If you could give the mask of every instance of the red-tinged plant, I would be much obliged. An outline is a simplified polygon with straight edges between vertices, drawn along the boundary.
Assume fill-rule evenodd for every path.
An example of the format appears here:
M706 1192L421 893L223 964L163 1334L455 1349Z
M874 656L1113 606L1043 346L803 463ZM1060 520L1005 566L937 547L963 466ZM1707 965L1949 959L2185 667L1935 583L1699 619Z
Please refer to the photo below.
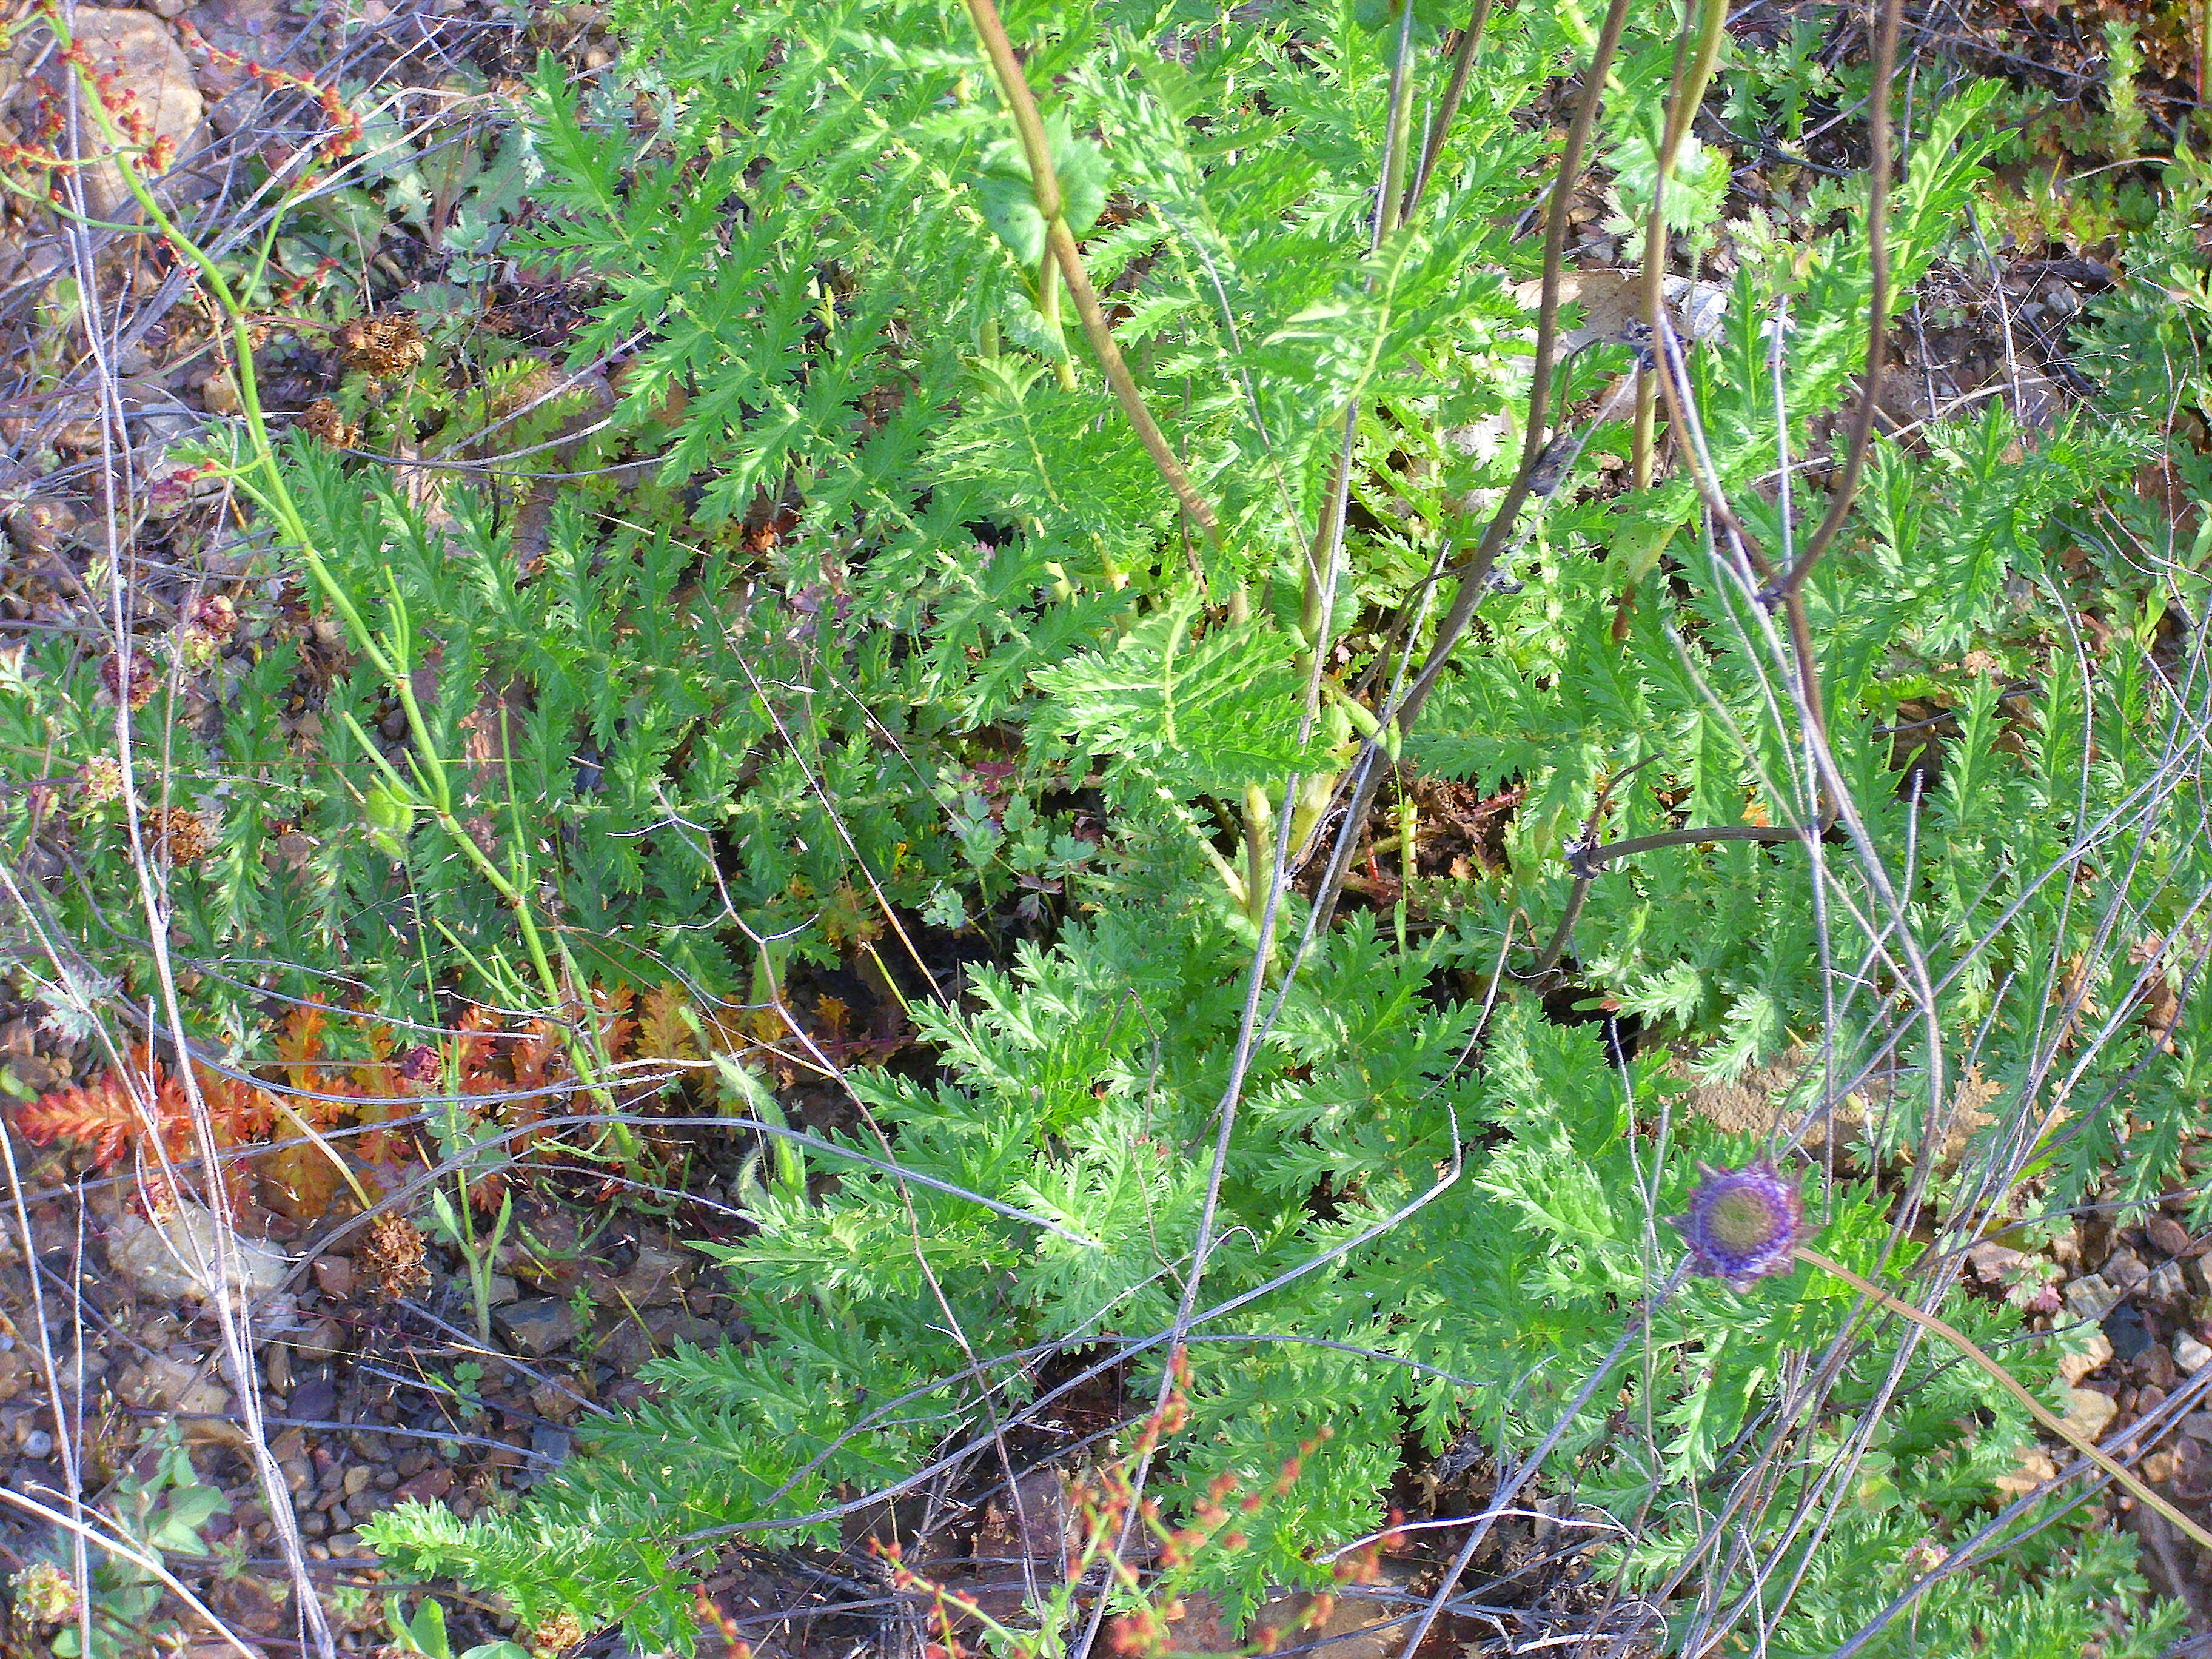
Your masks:
M538 1123L575 1094L568 1060L568 1026L543 1018L512 1019L490 1008L471 1005L441 1044L420 1043L396 1054L390 1027L358 1013L343 1013L363 1054L339 1058L325 1051L333 1009L312 999L295 1006L276 1028L272 1060L256 1081L200 1064L193 1071L221 1152L264 1148L250 1160L268 1202L297 1220L322 1215L349 1179L320 1134L342 1125L380 1126L352 1142L352 1150L373 1166L419 1157L423 1150L411 1127L424 1097L451 1094L487 1097L483 1115L510 1129ZM141 1047L118 1066L11 1109L12 1121L33 1144L74 1143L104 1172L135 1150L179 1165L199 1157L189 1097L180 1082ZM631 1017L632 992L593 989L592 1030L599 1054L610 1061L623 1059L650 1032L649 1058L684 1058L676 1034L688 1035L680 988L665 987L647 995L644 1022ZM229 1158L222 1180L229 1203L244 1197L248 1164ZM496 1170L471 1184L476 1201L495 1208L505 1182ZM648 1078L625 1092L624 1107L640 1106L658 1081ZM511 1148L550 1142L550 1128L505 1142Z
M364 129L360 115L345 103L342 94L333 82L319 82L214 46L200 34L188 20L179 20L174 27L187 48L204 53L213 63L240 70L270 91L293 90L312 96L322 110L331 131L320 147L322 158L329 162L342 159L362 138Z
M85 1085L52 1091L14 1109L14 1126L34 1146L64 1139L87 1147L98 1170L112 1169L128 1151L139 1150L161 1173L149 1176L149 1202L165 1206L177 1196L167 1172L200 1155L191 1099L184 1085L141 1045L131 1049L123 1066L109 1068ZM222 1152L246 1145L266 1135L275 1104L265 1091L209 1067L195 1066L195 1075L215 1146ZM243 1172L227 1160L219 1182L222 1202L233 1206L243 1194Z
M1183 1595L1212 1557L1243 1551L1249 1540L1231 1524L1288 1497L1302 1476L1304 1459L1332 1434L1326 1426L1285 1462L1267 1489L1239 1495L1234 1473L1216 1474L1182 1526L1170 1525L1154 1501L1139 1492L1133 1471L1150 1467L1155 1453L1188 1423L1188 1366L1180 1349L1171 1359L1170 1389L1160 1407L1145 1420L1130 1449L1073 1483L1067 1494L1079 1521L1054 1583L1035 1613L1036 1628L1015 1628L986 1610L976 1599L905 1565L899 1543L870 1540L869 1549L885 1561L893 1589L928 1597L930 1639L924 1659L968 1659L972 1651L963 1635L981 1629L1003 1659L1041 1659L1063 1652L1070 1630L1091 1615L1101 1594L1119 1609L1101 1627L1108 1651L1135 1659L1164 1659L1176 1652L1176 1626L1191 1615ZM1328 1622L1337 1600L1327 1593L1315 1595L1295 1620L1261 1629L1239 1648L1206 1650L1254 1658ZM1339 1584L1372 1582L1393 1534L1386 1533L1338 1559L1332 1571Z

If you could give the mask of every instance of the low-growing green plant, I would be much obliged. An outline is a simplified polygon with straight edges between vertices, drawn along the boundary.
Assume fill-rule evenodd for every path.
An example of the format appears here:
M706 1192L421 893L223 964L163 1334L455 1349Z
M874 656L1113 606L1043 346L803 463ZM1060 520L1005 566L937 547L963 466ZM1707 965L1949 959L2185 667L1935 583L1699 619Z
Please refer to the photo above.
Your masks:
M682 389L664 476L710 471L700 510L733 519L762 491L799 500L788 556L841 604L848 655L900 637L916 714L950 750L987 725L1020 734L1006 793L1095 790L1109 827L1055 941L971 974L963 1006L914 1006L941 1075L854 1072L845 1086L894 1139L897 1172L750 1190L751 1238L711 1250L744 1289L754 1342L655 1361L660 1399L594 1434L517 1512L475 1522L404 1506L374 1526L398 1559L658 1641L688 1641L687 1552L723 1535L831 1542L850 1493L911 1491L1107 1370L1141 1396L1188 1342L1190 1430L1150 1474L1170 1512L1223 1477L1257 1480L1326 1423L1296 1492L1200 1578L1240 1612L1272 1584L1316 1582L1319 1547L1370 1529L1406 1441L1544 1449L1553 1479L1628 1528L1610 1559L1694 1648L1748 1624L1773 1652L1826 1652L1922 1581L1948 1584L1913 1630L2025 1652L2156 1651L2172 1610L2115 1626L2100 1599L2130 1585L2119 1548L2081 1543L2059 1498L1945 1565L2032 1431L2017 1398L1944 1352L1869 1336L1849 1283L1800 1271L1750 1294L1695 1281L1662 1293L1695 1159L1741 1164L1768 1137L1818 1127L1840 1169L1814 1206L1823 1253L1865 1279L1940 1296L1945 1250L2093 1191L2140 1200L2169 1184L2198 1093L2197 1037L2130 1017L2157 975L2191 973L2207 851L2166 805L2194 761L2153 661L2159 616L2202 608L2202 583L2175 563L2131 586L2110 645L2068 637L2072 555L2149 453L2125 425L2031 433L1998 406L1868 448L1863 503L1826 528L1799 465L1863 366L1869 306L1895 308L1944 248L1996 137L1984 88L1921 112L1893 199L1809 239L1748 223L1707 345L1622 329L1561 367L1568 409L1639 368L1670 378L1674 476L1626 494L1548 477L1519 525L1483 516L1595 433L1526 428L1531 250L1510 234L1542 149L1522 113L1584 34L1539 9L1486 19L1457 64L1435 18L1317 6L1234 21L1150 4L1021 11L1006 50L992 9L874 1L799 11L629 9L634 50L671 90L655 144L626 154L549 79L541 85L548 252L610 285L586 354L653 325L617 417L640 430ZM1519 795L1502 872L1425 876L1403 807L1391 920L1316 911L1287 870L1382 734L1425 775ZM1600 155L1656 154L1677 32L1671 15L1626 28ZM1795 1079L1732 1133L1697 1109L1701 1085L1781 1057ZM1905 687L1955 712L1936 767L1899 775L1895 732ZM1644 1037L1633 1057L1526 995L1568 975ZM1391 726L1435 613L1480 605L1480 631L1419 671L1425 721ZM1952 1321L1985 1348L2018 1314L1968 1304ZM1615 176L1631 212L1657 211L1656 171ZM1413 89L1437 121L1411 191ZM1717 190L1689 179L1684 200L1709 230Z
M787 1024L793 966L888 957L938 988L915 925L988 929L999 958L905 1009L937 1065L843 1074L860 1131L777 1142L738 1182L751 1232L710 1250L741 1289L752 1340L649 1364L658 1398L592 1431L522 1504L473 1518L408 1504L362 1529L401 1566L496 1594L529 1629L623 1626L641 1643L696 1640L696 1559L721 1538L834 1545L857 1506L959 1478L1099 1378L1188 1414L1129 1478L1185 1525L1227 1481L1256 1491L1310 1442L1297 1483L1190 1571L1237 1618L1376 1525L1402 1460L1468 1443L1613 1522L1592 1557L1682 1650L2154 1653L2179 1613L2135 1609L2128 1549L2055 1492L1987 1512L2036 1420L2012 1389L1922 1340L1960 1250L2081 1201L2141 1206L2177 1186L2212 1082L2201 997L2212 851L2199 831L2205 577L2137 475L2160 459L2146 341L2201 378L2201 323L2124 293L2100 326L2134 367L2099 418L2038 431L1998 401L1884 434L1869 394L1891 323L1953 239L2000 137L1988 86L1917 101L1890 147L1896 8L1838 95L1866 94L1873 178L1810 186L1801 223L1732 212L1730 155L1697 119L1706 85L1796 141L1805 46L1739 58L1717 9L1213 8L1178 0L675 7L635 0L626 70L577 96L550 64L535 83L536 221L503 245L597 293L563 372L599 415L538 404L558 478L509 477L471 452L529 369L519 356L457 380L410 319L333 400L332 417L463 475L388 471L304 433L279 448L250 394L234 476L312 574L356 661L312 661L299 632L228 668L205 720L179 725L126 644L109 669L53 639L15 667L9 742L88 765L113 726L228 793L210 858L166 862L180 948L211 970L240 955L279 965L206 988L193 1016L243 1044L267 991L299 996L340 962L368 1006L429 1023L453 993L561 1017L576 1085L605 1087L588 988L682 984ZM1820 1259L1742 1288L1683 1273L1672 1230L1707 1163L1789 1162L1807 1146ZM1567 251L1589 185L1649 261L1626 311ZM145 839L85 774L70 807L87 870L131 871ZM1500 849L1437 830L1437 790L1511 805ZM1944 1319L1981 1352L2023 1334L2012 1303L1958 1298ZM203 258L252 391L247 284ZM98 878L57 902L73 933L99 937ZM769 1132L791 1127L734 1061L722 1076ZM460 1181L480 1157L458 1102L442 1148ZM1027 1613L1042 1628L1092 1616L1074 1589ZM282 716L305 676L319 735ZM2179 281L2186 215L2155 231ZM128 940L99 969L143 982Z
M209 1522L231 1507L222 1489L201 1481L176 1425L164 1425L115 1485L105 1513L120 1548L96 1545L89 1550L89 1584L75 1580L67 1544L33 1559L12 1576L13 1622L22 1637L44 1641L43 1650L60 1659L135 1659L149 1641L181 1637L190 1626L162 1611L168 1589L161 1565L169 1555L202 1555L208 1550L201 1533Z
M532 1659L530 1650L513 1641L498 1640L474 1644L456 1656L447 1634L444 1607L433 1596L425 1596L418 1602L412 1618L404 1616L403 1598L395 1595L386 1600L387 1626L392 1638L392 1650L403 1655L421 1656L422 1659Z

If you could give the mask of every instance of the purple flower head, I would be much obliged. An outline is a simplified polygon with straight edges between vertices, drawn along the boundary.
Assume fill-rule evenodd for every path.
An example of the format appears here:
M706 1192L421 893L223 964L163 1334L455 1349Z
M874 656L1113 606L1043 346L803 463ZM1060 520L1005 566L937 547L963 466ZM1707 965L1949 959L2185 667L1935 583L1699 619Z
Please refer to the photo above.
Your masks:
M1690 1272L1721 1278L1737 1291L1747 1291L1759 1277L1790 1272L1796 1246L1811 1235L1796 1183L1783 1176L1769 1158L1741 1169L1717 1170L1700 1164L1703 1180L1692 1195L1687 1214L1671 1218L1690 1245Z

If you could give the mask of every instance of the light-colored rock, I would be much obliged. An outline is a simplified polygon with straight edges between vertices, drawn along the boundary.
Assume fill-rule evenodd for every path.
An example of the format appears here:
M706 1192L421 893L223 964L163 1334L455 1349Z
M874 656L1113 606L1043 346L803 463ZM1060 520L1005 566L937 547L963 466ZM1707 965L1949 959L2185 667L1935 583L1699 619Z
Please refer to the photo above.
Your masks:
M2190 1292L2185 1267L2182 1262L2170 1261L2160 1264L2149 1273L2142 1291L2142 1300L2151 1304L2185 1301Z
M2067 1311L2073 1319L2087 1323L2094 1323L2102 1320L2122 1299L2124 1292L2099 1274L2087 1274L2074 1280L2066 1286L2063 1293Z
M129 94L149 143L166 140L179 157L190 155L204 143L204 104L189 62L169 24L149 11L79 6L73 14L74 40L87 51L95 74L112 74L115 86ZM75 80L51 51L52 37L43 24L20 31L0 76L7 91L8 118L20 134L34 130L40 98L77 95ZM87 209L96 217L135 216L135 206L117 164L105 161L83 173ZM172 173L156 183L156 190L171 200L204 194L205 184ZM88 146L99 143L89 120L86 122Z
M139 1406L181 1414L219 1416L229 1411L230 1392L206 1371L204 1365L169 1355L153 1355L131 1366L123 1375L118 1392L126 1401Z
M218 1251L217 1227L206 1207L185 1200L157 1224L129 1212L121 1218L107 1242L110 1267L146 1296L160 1301L187 1296L204 1301L212 1300L219 1286L250 1304L272 1296L285 1281L291 1263L270 1244L228 1233Z
M2193 1376L2212 1363L2212 1349L2192 1335L2185 1333L2175 1336L2172 1345L2172 1352L2176 1364L2185 1375Z
M2069 1387L2076 1386L2112 1358L2113 1350L2108 1337L2100 1330L2094 1331L2086 1338L2061 1355L2058 1366L2059 1374Z
M2102 1268L2102 1277L2124 1294L2142 1287L2150 1278L2150 1270L2133 1250L2122 1249L2113 1252Z
M2068 1426L2087 1441L2094 1443L2100 1437L2118 1413L2118 1403L2113 1398L2096 1390L2084 1388L2069 1389L2067 1407L2063 1419Z
M2009 1475L2002 1475L1993 1482L2004 1498L2025 1498L2033 1491L2039 1491L2059 1477L2059 1467L2051 1461L2051 1453L2039 1447L2021 1447L2020 1451L2020 1467Z

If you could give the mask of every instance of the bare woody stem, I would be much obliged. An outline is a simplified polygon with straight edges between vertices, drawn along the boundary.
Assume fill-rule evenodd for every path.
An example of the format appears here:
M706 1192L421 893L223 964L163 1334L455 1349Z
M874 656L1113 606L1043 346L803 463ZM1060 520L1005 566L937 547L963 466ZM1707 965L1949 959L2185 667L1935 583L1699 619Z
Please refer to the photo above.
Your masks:
M1401 734L1411 731L1468 630L1534 485L1536 470L1547 444L1546 422L1552 395L1571 202L1594 132L1609 70L1629 13L1629 0L1609 0L1559 161L1547 210L1542 280L1526 430L1516 473L1489 520L1473 553L1461 564L1457 587L1420 668L1390 714ZM1364 819L1387 769L1375 763L1382 745L1371 738L1364 751L1346 805L1345 825L1316 897L1314 927L1316 932L1329 921Z
M1737 519L1711 479L1702 480L1709 507L1736 534L1765 589L1761 599L1779 605L1790 638L1808 737L1825 744L1827 725L1814 637L1803 592L1806 578L1838 534L1855 501L1870 443L1886 347L1892 280L1887 225L1893 144L1890 118L1901 0L1885 0L1875 37L1869 101L1870 170L1868 230L1871 282L1866 371L1854 416L1843 473L1820 523L1792 566L1779 569ZM1660 356L1658 383L1678 422L1686 395L1671 356L1662 310L1663 193L1676 149L1688 130L1715 64L1724 5L1708 0L1694 45L1686 40L1668 112L1646 244L1643 305ZM1527 979L1547 975L1564 954L1591 881L1608 866L1644 853L1675 846L1734 841L1775 845L1817 839L1836 821L1836 807L1825 787L1811 823L1797 826L1705 826L1665 831L1598 847L1586 843L1570 860L1576 883L1561 925ZM1639 386L1636 446L1638 484L1649 483L1650 400Z
M1217 547L1223 541L1218 517L1188 476L1149 410L1117 346L1065 216L1064 202L1039 108L993 0L965 0L968 11L1012 117L1030 173L1035 204L1047 227L1048 247L1066 284L1087 340L1116 400L1133 425L1151 459L1188 514Z
M1399 217L1408 218L1425 194L1431 174L1438 161L1463 96L1493 0L1474 0L1473 10L1468 24L1461 32L1449 81L1430 126L1421 156Z
M2044 1406L1997 1361L1954 1327L1905 1299L1893 1295L1817 1251L1800 1244L1794 1252L1797 1259L1844 1282L1885 1309L1896 1313L1948 1342L2024 1406L2040 1425L2091 1462L2141 1503L2167 1521L2203 1547L2212 1550L2212 1534L2153 1490L2148 1484Z
M1665 198L1678 153L1689 133L1717 62L1728 12L1727 0L1705 0L1696 33L1682 37L1657 162L1647 228L1640 310L1655 341L1662 337L1666 253ZM1639 376L1634 431L1635 483L1639 489L1650 486L1656 386L1649 373Z
M1872 293L1869 315L1869 335L1861 395L1854 415L1843 472L1823 520L1796 562L1774 584L1774 592L1786 599L1797 596L1810 570L1836 538L1854 501L1869 450L1887 361L1887 342L1892 283L1888 241L1886 231L1893 150L1890 112L1902 0L1886 0L1876 31L1869 110L1869 191L1867 223Z

